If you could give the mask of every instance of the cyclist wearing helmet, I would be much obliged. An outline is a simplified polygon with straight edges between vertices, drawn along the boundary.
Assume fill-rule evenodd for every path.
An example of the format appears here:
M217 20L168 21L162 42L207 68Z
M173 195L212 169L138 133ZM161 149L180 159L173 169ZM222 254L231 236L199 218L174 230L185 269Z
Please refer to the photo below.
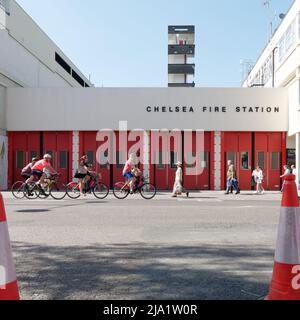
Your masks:
M46 178L47 178L47 174L57 174L57 173L53 167L52 167L50 162L52 157L51 155L47 154L45 154L42 160L38 161L32 168L32 176L25 182L29 183L33 181L35 176L39 178L39 180L38 185L41 186Z
M31 178L30 177L32 173L32 168L38 160L38 158L32 158L31 162L26 166L23 168L21 172L21 176L25 179Z

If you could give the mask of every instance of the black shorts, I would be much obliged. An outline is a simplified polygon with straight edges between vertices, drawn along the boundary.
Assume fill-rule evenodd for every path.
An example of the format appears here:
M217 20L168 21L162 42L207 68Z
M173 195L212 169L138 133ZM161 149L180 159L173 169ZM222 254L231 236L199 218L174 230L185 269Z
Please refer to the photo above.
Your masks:
M74 177L80 179L84 179L87 175L88 174L77 173L77 175L76 173Z
M20 175L22 176L22 177L27 180L29 178L30 178L31 175L29 174L24 174L26 173Z
M43 172L39 170L32 170L32 175L37 176L40 180L41 176L42 178Z

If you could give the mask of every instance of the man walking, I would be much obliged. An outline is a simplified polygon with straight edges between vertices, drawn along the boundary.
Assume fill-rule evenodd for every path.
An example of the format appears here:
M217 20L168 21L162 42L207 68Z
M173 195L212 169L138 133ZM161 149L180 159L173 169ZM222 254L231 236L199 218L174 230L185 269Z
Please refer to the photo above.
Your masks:
M227 178L227 188L225 194L228 195L232 186L235 190L237 195L238 194L240 193L238 186L238 182L236 174L235 166L233 165L231 160L228 160L227 165L228 165Z

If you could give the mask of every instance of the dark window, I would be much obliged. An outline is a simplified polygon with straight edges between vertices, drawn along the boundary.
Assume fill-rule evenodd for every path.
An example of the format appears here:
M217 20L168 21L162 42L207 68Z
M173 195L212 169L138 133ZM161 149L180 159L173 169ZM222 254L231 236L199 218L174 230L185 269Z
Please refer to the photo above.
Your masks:
M195 156L196 158L196 154L193 150L193 152L189 152L186 154L186 158L185 163L186 168L194 168L196 165Z
M55 53L55 59L58 64L67 72L70 74L71 74L71 68L67 62L57 53Z
M67 169L67 151L60 151L60 162L59 167L62 169Z
M209 156L209 152L205 151L203 152L201 152L200 156L201 162L200 167L203 168L208 168Z
M46 155L47 154L51 155L51 161L50 162L52 167L53 165L53 151L46 151Z
M249 168L249 153L247 152L241 152L241 169L246 170L250 169Z
M156 157L155 160L157 164L157 168L160 169L164 169L165 167L164 163L163 162L163 153L162 151L158 151L160 152L156 153ZM157 158L158 155L158 160Z
M258 166L262 168L263 171L265 168L265 153L263 152L258 152Z
M72 71L72 76L83 88L85 84L85 83L83 79L73 70Z
M108 150L104 150L106 151L102 151L100 155L100 168L106 169L109 162L108 159Z
M16 154L16 167L19 169L23 169L24 167L24 151L17 151Z
M271 169L274 170L278 170L279 168L279 152L271 152Z
M227 152L227 162L230 160L231 160L232 164L236 165L235 164L235 152ZM227 163L225 164L227 165Z
M85 87L91 87L86 83L85 83Z
M94 158L94 151L87 151L86 155L88 156L88 162L93 168L95 163Z
M116 166L118 169L122 169L123 168L125 163L123 159L123 153L119 151L116 151Z
M30 161L34 158L38 158L38 154L37 151L30 151L30 157L29 161Z
M171 151L171 168L173 169L177 168L176 164L178 160L177 161L178 155L177 157L177 152Z

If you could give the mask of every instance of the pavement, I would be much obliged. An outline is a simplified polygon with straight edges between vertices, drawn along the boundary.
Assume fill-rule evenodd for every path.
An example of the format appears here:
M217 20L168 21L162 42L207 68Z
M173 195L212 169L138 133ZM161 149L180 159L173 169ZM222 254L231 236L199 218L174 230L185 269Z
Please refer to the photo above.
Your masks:
M227 300L236 299L243 300L261 299L267 294L272 274L273 263L280 209L281 194L277 192L268 192L263 195L254 195L251 191L243 192L239 195L226 195L222 192L204 191L192 193L190 197L171 198L169 193L159 193L153 200L147 201L136 194L124 200L117 200L111 194L104 200L98 200L90 196L84 199L72 200L67 198L61 201L51 200L16 200L7 192L3 193L7 214L10 234L22 299L119 299L123 300L138 299L208 299Z

